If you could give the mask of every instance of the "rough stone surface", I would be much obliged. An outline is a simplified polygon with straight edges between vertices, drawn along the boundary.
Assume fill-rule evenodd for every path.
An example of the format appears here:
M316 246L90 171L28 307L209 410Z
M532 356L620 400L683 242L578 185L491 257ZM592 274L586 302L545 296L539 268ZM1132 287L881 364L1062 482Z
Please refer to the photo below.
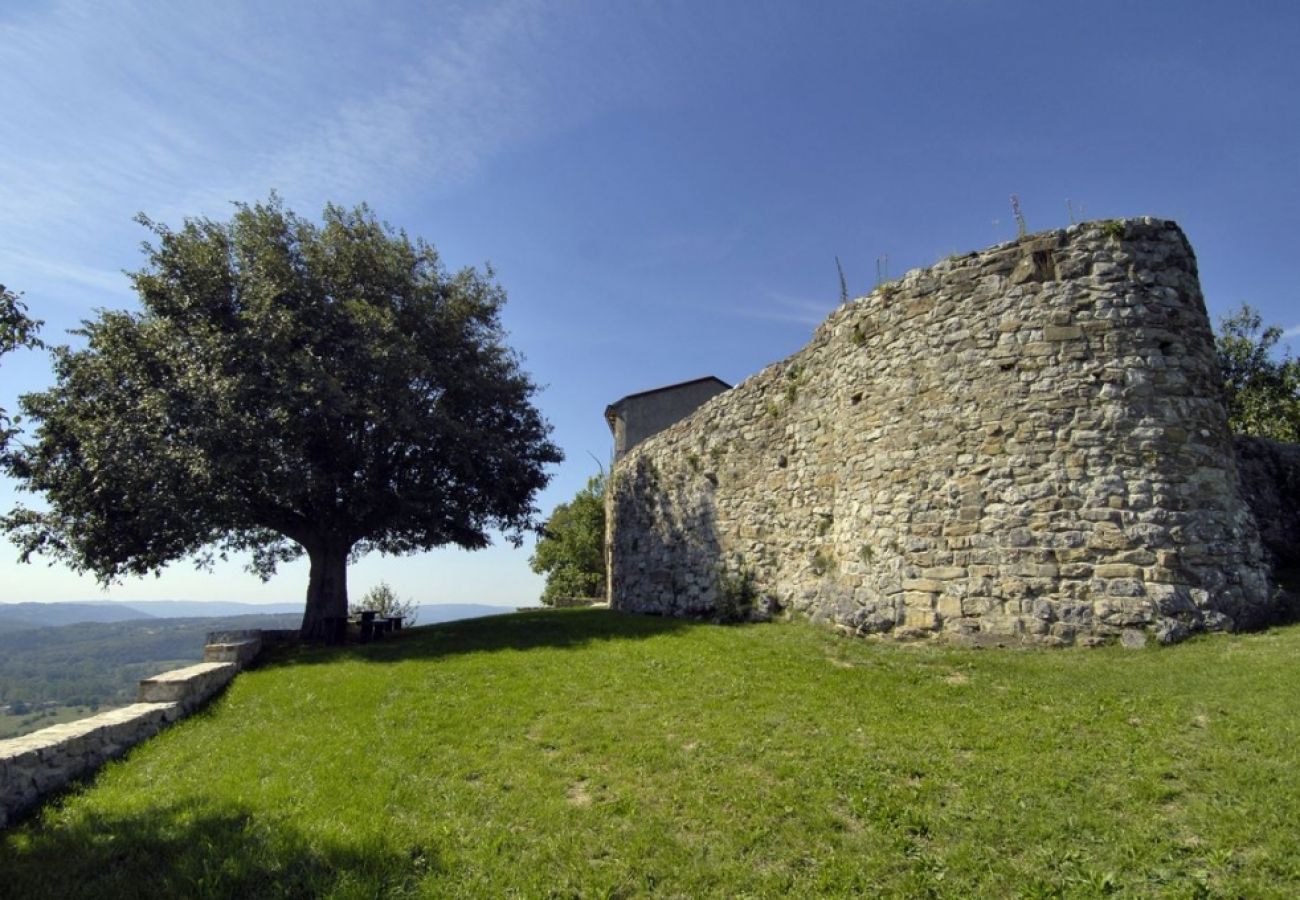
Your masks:
M691 416L640 444L614 467L608 504L611 607L664 615L711 616L719 606L719 572L747 570L760 596L854 634L1004 636L1014 642L1093 644L1159 625L1164 636L1258 625L1271 614L1270 572L1253 515L1243 498L1220 392L1214 346L1190 244L1172 221L1137 219L1080 225L942 261L837 309L816 331L809 346L705 404Z
M239 666L231 662L204 662L141 680L137 697L140 702L180 702L188 709L201 704L226 685L237 674Z
M242 667L252 662L261 651L261 638L250 638L241 640L218 642L208 642L205 647L204 656L204 662L233 663Z
M0 741L0 828L38 802L41 798L94 771L106 762L121 755L132 746L156 733L182 714L178 703L139 703L73 722L57 725L20 737Z

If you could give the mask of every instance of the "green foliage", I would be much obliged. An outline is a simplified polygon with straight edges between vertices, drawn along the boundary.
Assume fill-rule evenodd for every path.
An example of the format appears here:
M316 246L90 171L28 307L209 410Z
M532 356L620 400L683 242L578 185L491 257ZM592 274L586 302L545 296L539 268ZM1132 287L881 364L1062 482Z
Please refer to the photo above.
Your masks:
M838 563L833 554L824 548L818 548L813 555L810 565L814 574L820 577L835 573L838 569Z
M540 599L544 605L553 605L556 600L574 598L604 598L606 591L605 585L606 571L604 551L606 476L602 473L592 477L570 502L558 504L544 525L534 553L529 562L533 572L546 575L546 583Z
M835 260L839 278L840 298L841 305L849 302L849 292L846 278L839 257L836 255Z
M404 628L416 624L418 613L418 604L413 600L402 600L387 582L381 580L379 584L367 591L357 603L350 605L349 613L354 616L365 611L372 611L377 613L380 618L402 616Z
M1279 326L1263 327L1260 315L1248 305L1243 304L1237 312L1220 320L1220 328L1216 340L1230 427L1238 434L1271 438L1289 442L1300 442L1300 361L1286 355L1278 359L1275 350L1283 331Z
M0 839L1 895L92 899L180 897L953 897L1287 897L1300 892L1300 725L1293 686L1300 683L1300 627L1199 640L1143 653L1114 649L1003 652L948 646L845 640L823 627L784 622L759 628L720 628L663 618L584 610L526 613L427 627L339 652L302 648L241 675L209 709L164 731Z
M758 596L753 573L743 562L731 569L724 567L719 570L717 578L717 591L716 612L718 620L723 623L736 623L748 621L752 614Z
M805 379L806 373L801 365L794 365L787 370L785 374L786 380L784 391L784 398L787 406L792 405L797 399L799 392L799 387Z
M42 322L27 317L27 308L17 295L0 283L0 357L11 351L22 347L35 348L42 346L36 335ZM9 439L16 434L16 429L11 427L11 421L4 409L0 407L0 452L4 451Z
M345 615L348 558L371 551L403 555L446 545L482 548L495 528L516 544L534 524L533 496L550 480L544 468L562 458L531 398L536 390L505 341L499 315L506 297L489 270L445 271L433 246L383 225L368 208L326 207L321 225L299 218L273 196L265 203L238 206L230 222L191 218L177 232L140 216L158 242L146 247L147 265L132 276L142 312L103 312L82 326L85 349L56 348L54 388L22 398L23 408L39 425L36 442L7 462L22 488L45 495L48 512L18 507L2 520L25 560L44 553L105 581L157 571L172 561L192 556L201 564L230 552L251 551L253 571L267 578L279 562L306 555L312 560L303 636L324 636L324 617Z
M1112 239L1117 240L1122 239L1125 233L1125 223L1120 220L1112 219L1100 222L1100 229L1104 235Z

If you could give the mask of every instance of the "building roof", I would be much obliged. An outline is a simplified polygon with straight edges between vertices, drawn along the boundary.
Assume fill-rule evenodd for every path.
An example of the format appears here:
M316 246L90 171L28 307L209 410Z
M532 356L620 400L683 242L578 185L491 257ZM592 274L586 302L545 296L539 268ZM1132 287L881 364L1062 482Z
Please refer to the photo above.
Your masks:
M676 383L627 395L612 403L605 409L605 418L611 424L620 407L628 401L660 393L672 391L700 383L715 382L725 390L731 389L731 385L713 375L703 377Z

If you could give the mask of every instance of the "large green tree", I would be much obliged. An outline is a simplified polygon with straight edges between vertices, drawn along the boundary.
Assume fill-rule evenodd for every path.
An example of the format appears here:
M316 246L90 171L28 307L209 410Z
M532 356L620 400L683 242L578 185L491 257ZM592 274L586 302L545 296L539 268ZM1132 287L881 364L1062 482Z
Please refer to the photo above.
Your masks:
M26 305L19 299L19 295L7 289L4 285L0 283L0 356L21 347L39 347L41 342L35 337L41 323L28 317ZM8 440L16 433L4 409L0 407L0 453L4 450Z
M1300 362L1287 355L1278 358L1276 347L1284 332L1277 326L1263 327L1261 316L1251 306L1244 305L1232 315L1220 319L1220 328L1216 339L1228 410L1230 428L1238 434L1271 438L1282 441L1300 442Z
M606 480L604 473L592 477L570 502L559 504L545 523L534 554L529 561L533 571L546 576L546 583L541 598L542 604L553 605L558 599L603 597L605 593L606 570L604 552L605 514L604 504Z
M448 545L480 549L496 529L517 545L535 524L534 494L550 480L545 468L562 458L532 400L536 389L505 342L499 315L506 296L489 270L445 271L433 246L380 223L369 209L327 206L320 225L298 217L273 195L266 203L239 205L229 222L189 218L178 231L139 217L157 240L145 246L147 265L132 276L141 312L102 312L80 328L84 349L55 349L56 386L22 398L23 408L39 425L34 442L10 458L8 468L25 489L45 495L49 510L15 509L2 520L25 559L48 553L105 581L156 571L172 561L192 556L201 564L237 551L251 551L252 569L267 578L279 562L307 555L311 565L302 628L306 640L324 636L326 618L347 615L347 561L369 550L401 555Z

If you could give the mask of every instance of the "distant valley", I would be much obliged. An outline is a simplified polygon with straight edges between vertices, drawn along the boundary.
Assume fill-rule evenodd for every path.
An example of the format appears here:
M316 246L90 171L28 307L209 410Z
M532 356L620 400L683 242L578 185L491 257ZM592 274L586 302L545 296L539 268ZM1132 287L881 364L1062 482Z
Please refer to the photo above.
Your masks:
M157 601L0 602L0 634L16 630L84 623L111 623L150 619L195 618L218 618L254 615L291 615L300 619L303 608L302 602L254 604L231 601L198 601L165 600ZM517 607L480 604L424 604L419 606L417 624L428 624L514 611ZM295 627L295 623L279 627Z
M215 601L96 601L57 603L0 603L0 739L134 701L139 679L200 661L207 632L251 628L296 628L301 620L301 603L255 604ZM418 625L511 612L514 608L479 604L430 604L419 607Z

